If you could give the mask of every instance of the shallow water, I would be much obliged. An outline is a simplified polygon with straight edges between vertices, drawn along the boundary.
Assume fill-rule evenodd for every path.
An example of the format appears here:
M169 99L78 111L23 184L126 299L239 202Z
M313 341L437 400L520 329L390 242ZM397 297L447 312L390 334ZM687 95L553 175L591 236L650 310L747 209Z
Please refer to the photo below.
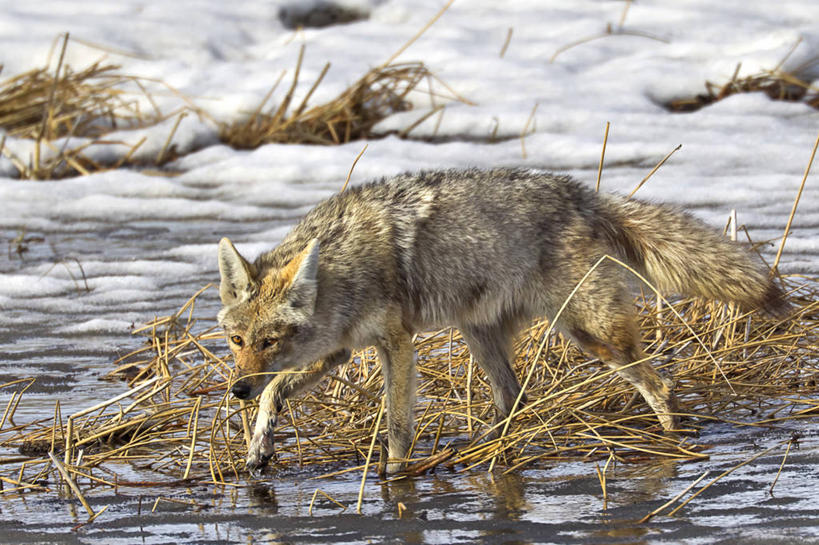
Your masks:
M466 473L442 471L427 476L379 484L372 480L366 489L361 515L354 513L360 475L319 480L309 471L269 476L268 482L230 488L195 486L183 489L121 489L117 496L110 492L89 498L94 510L109 506L95 523L74 529L88 518L76 501L30 494L23 500L1 499L2 543L68 542L87 543L164 543L175 541L190 543L419 543L440 544L463 543L810 543L819 542L819 505L816 501L816 484L819 480L819 436L807 426L792 426L804 434L797 448L792 449L771 496L769 490L785 452L783 447L722 478L673 517L660 515L643 524L635 522L686 488L705 471L712 472L704 483L763 449L789 438L792 430L741 432L719 423L706 429L700 440L714 443L710 461L693 463L665 462L652 464L620 465L608 471L606 506L592 463L561 464L544 470L527 470L505 474L477 470ZM307 511L316 488L347 507L343 509L318 495L311 515Z
M263 484L238 481L235 487L133 488L87 493L95 511L109 507L95 522L84 526L86 513L74 498L32 493L22 497L0 495L0 543L141 543L431 543L819 543L819 503L815 500L819 474L819 442L813 421L804 420L769 430L736 428L725 424L707 425L698 443L713 445L708 462L667 462L617 466L609 472L605 507L593 462L558 464L547 469L488 474L483 468L460 473L440 470L433 475L382 484L371 478L367 486L361 515L355 513L360 473L321 480L311 471L269 474ZM130 327L177 310L199 287L216 280L215 243L222 234L253 241L289 222L279 210L270 221L235 222L216 218L173 221L158 218L127 222L125 226L102 220L77 226L70 218L49 217L49 230L27 234L32 238L22 258L13 251L0 253L0 273L6 286L0 293L0 383L25 376L37 377L14 415L16 424L51 416L59 398L64 416L122 392L122 384L100 380L116 357L138 347L141 340L130 335ZM674 517L658 516L643 525L635 522L677 494L708 469L713 477L768 447L789 439L795 431L803 437L791 452L771 496L768 491L784 455L782 447L717 482ZM219 305L215 290L209 290L196 303L202 326L211 324ZM347 507L343 509L318 495L311 516L307 510L317 488ZM1 233L8 240L16 237L21 225ZM5 404L10 392L0 392L0 403ZM132 478L151 479L142 472ZM250 247L270 246L271 240Z
M638 197L674 202L721 229L732 207L758 243L769 262L784 228L816 134L817 112L800 102L769 101L762 93L738 94L693 114L672 115L662 107L667 101L704 92L704 81L720 84L776 67L815 81L818 34L817 2L698 2L634 2L625 23L630 35L577 43L551 64L549 57L580 38L596 35L626 15L622 2L459 2L399 60L423 60L440 79L473 104L452 104L411 131L418 141L390 137L371 141L350 183L420 168L515 165L563 170L592 184L596 177L604 126L612 122L601 188L627 195L677 143L685 146L639 191ZM0 542L5 543L436 543L819 543L816 421L804 420L767 430L710 424L698 441L712 446L709 461L621 464L609 472L606 507L592 461L493 475L480 468L463 473L442 471L407 481L367 484L362 516L354 513L360 474L318 481L311 471L272 474L263 486L237 482L235 487L129 488L88 494L95 510L109 507L93 524L74 528L88 518L75 498L33 493L19 497L0 494ZM215 249L219 237L229 235L250 255L269 247L307 206L339 189L363 142L339 146L271 145L247 152L214 145L170 165L183 173L172 179L122 169L52 183L0 179L0 381L36 377L13 418L17 424L50 417L59 399L63 416L123 392L123 384L100 381L116 358L140 346L130 327L176 311L199 287L217 280ZM369 22L290 34L278 21L279 2L243 2L240 9L226 9L223 2L48 2L12 2L3 12L4 78L41 65L57 32L72 32L66 63L77 69L105 54L126 73L169 83L207 115L187 115L173 141L180 154L217 138L212 120L239 121L256 108L282 69L292 73L300 45L308 46L294 105L317 79L324 62L333 64L309 104L317 105L339 94L368 69L379 65L438 12L443 1L344 0L373 12ZM819 202L811 178L800 204L781 270L815 275L819 269ZM783 468L772 497L768 492L785 453L783 446L719 481L674 517L659 516L642 525L635 522L681 491L708 469L713 476L790 437L796 431L803 436ZM415 97L416 109L389 117L379 128L384 134L409 128L430 105L426 97ZM151 163L165 144L170 125L158 125L135 157ZM164 115L180 108L179 96L161 85L152 92ZM206 326L219 308L214 289L199 298L196 311ZM344 510L319 496L311 516L307 509L317 487L348 507ZM32 143L5 141L26 162ZM125 466L116 471L135 480L157 477ZM121 131L108 137L136 143L138 137ZM0 157L0 177L13 171L9 159ZM75 38L106 47L103 51L73 42ZM12 393L0 388L0 411Z

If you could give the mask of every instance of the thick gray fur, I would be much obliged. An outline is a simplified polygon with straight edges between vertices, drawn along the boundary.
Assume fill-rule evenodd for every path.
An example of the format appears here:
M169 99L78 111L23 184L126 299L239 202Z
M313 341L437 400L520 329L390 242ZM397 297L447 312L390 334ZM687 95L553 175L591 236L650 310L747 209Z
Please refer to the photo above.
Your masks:
M251 398L265 390L247 466L262 466L272 453L272 427L282 399L316 383L323 374L349 358L349 350L375 345L385 375L390 472L402 469L412 438L412 411L415 389L413 333L448 326L458 327L478 365L487 373L499 418L508 414L521 388L511 366L512 343L517 332L534 317L552 318L578 283L604 254L625 261L663 290L734 302L747 309L760 307L777 313L786 307L781 291L745 248L726 239L709 226L672 207L595 193L569 177L522 169L424 171L352 188L319 204L274 249L248 264L225 238L219 248L223 306L219 319L228 336L239 335L244 339L242 347L233 346L239 375L253 375L239 380L241 393ZM611 260L601 261L574 295L555 325L590 354L599 357L639 390L667 430L676 426L672 384L645 362L621 368L643 358L627 279L630 273ZM312 288L314 297L306 304L293 294ZM307 371L296 374L272 374L296 370Z

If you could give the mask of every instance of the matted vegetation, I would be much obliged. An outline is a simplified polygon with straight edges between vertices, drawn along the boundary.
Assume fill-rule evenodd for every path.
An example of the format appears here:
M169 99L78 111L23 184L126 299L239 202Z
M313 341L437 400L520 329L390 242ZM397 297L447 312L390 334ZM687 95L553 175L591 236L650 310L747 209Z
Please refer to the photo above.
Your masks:
M126 99L117 87L126 79L117 73L119 66L97 62L77 72L66 65L56 77L45 68L34 69L5 80L0 87L0 126L8 135L33 139L42 138L50 140L65 136L99 137L117 126L133 126L144 120L136 102Z
M123 394L72 415L61 415L58 401L53 417L16 425L12 420L30 379L4 384L1 390L12 394L0 423L0 446L18 448L21 456L2 459L4 494L55 490L58 470L71 478L78 491L102 487L169 486L197 481L218 484L241 483L247 476L243 464L256 405L239 402L227 394L232 372L221 333L211 328L197 331L194 308L198 293L174 315L155 320L136 331L146 336L146 346L117 361L109 378L126 381ZM694 459L708 456L708 448L693 437L663 434L652 412L630 386L559 336L548 335L548 323L537 322L523 334L516 347L516 370L526 381L527 402L498 439L486 440L493 412L485 377L472 361L457 332L449 329L418 335L419 393L411 475L439 467L457 471L494 467L509 471L580 459L610 459L628 463L660 457ZM787 420L818 417L819 339L817 335L817 286L790 282L793 311L787 318L775 319L754 313L743 314L729 306L690 299L679 300L659 311L653 297L642 297L637 301L647 354L675 378L684 426L693 432L713 419L745 426L772 426ZM379 449L368 459L376 432L384 434L384 421L379 417L383 376L372 349L359 353L307 395L289 401L276 430L277 456L270 472L311 469L325 475L378 467ZM160 474L155 481L132 482L120 476L121 463Z
M65 33L56 66L53 70L49 66L33 69L0 82L0 127L5 133L0 141L0 153L10 160L22 178L40 180L87 174L133 164L131 158L145 142L145 137L134 144L106 140L104 136L116 130L150 127L188 110L187 106L168 114L161 112L143 82L138 78L122 74L119 66L100 60L77 71L63 62L70 37ZM123 149L120 159L109 164L102 164L90 157L88 151L96 145L120 145ZM32 140L34 144L31 157L20 157L5 145L7 136ZM175 127L155 164L160 164L172 157L167 152ZM146 111L140 108L140 95L153 106Z
M206 120L210 117L189 99L174 91L182 100L182 106L167 114L162 114L141 78L120 74L119 66L99 61L81 70L74 70L63 62L69 37L65 35L56 68L37 68L0 82L0 129L6 133L0 140L0 155L9 159L23 179L54 179L128 166L144 167L162 165L178 156L172 141L181 118L192 111ZM278 104L266 110L267 104L284 76L284 72L255 110L231 123L218 124L219 137L225 143L237 149L252 149L268 143L290 143L332 145L372 137L373 126L391 114L412 109L410 94L417 93L428 96L433 108L401 133L404 138L415 127L444 106L436 105L436 98L464 101L442 83L420 62L386 63L368 71L335 98L323 104L308 106L309 101L331 66L327 63L310 89L297 105L293 103L304 53L302 46L290 88ZM154 162L134 161L134 156L147 138L131 144L104 138L114 130L143 128L155 125L172 117L178 117ZM119 144L123 148L118 160L102 163L94 160L88 152L93 146ZM34 144L31 157L20 157L5 145L7 136L32 140ZM142 97L152 107L146 112L139 107ZM425 91L418 88L421 83L427 83Z
M268 143L295 143L329 145L343 144L353 140L371 137L374 125L394 113L412 109L408 96L415 91L429 95L433 102L436 95L432 88L435 81L442 85L423 64L418 62L387 64L371 69L338 96L324 104L308 107L309 100L329 69L330 63L326 64L311 88L295 108L291 108L295 89L298 83L304 51L302 46L298 59L291 85L281 102L265 111L265 106L283 78L284 72L254 111L244 120L222 125L220 129L220 140L233 147L240 149L252 149ZM429 114L423 117L403 132L404 137L412 128L439 110L432 108ZM420 91L416 88L425 80L428 84L428 91ZM446 99L464 100L451 93Z
M777 64L774 68L740 78L741 63L737 64L733 74L729 81L721 85L706 81L705 86L706 92L695 96L673 100L667 104L668 109L675 112L691 112L735 94L744 93L762 92L772 100L795 101L801 101L814 108L819 108L819 89L800 78L799 74L811 71L815 65L819 62L819 58L814 58L788 71L783 70L784 65L802 41L801 37L792 46L788 52Z
M793 74L777 70L767 71L741 78L737 77L740 65L737 69L732 79L720 86L710 82L705 83L706 92L692 97L673 100L667 105L670 110L677 112L691 112L735 94L744 93L760 92L766 94L771 100L796 101L802 101L814 108L819 108L819 90Z
M5 133L0 140L0 155L11 161L21 178L39 180L61 178L123 167L158 167L178 157L173 140L182 117L192 112L214 124L222 141L236 149L252 149L268 143L290 143L332 145L372 137L373 126L388 116L412 108L411 93L420 93L429 97L431 109L398 134L403 138L426 119L444 108L436 99L465 101L434 76L422 62L394 62L396 58L422 35L449 8L450 1L415 35L382 64L369 70L335 98L323 104L307 106L330 67L329 62L297 106L293 102L305 49L300 50L291 85L279 104L265 108L285 74L283 73L254 111L244 114L237 112L238 121L218 124L191 100L162 82L151 81L178 95L182 105L171 113L162 113L144 84L149 80L119 73L119 66L99 61L81 70L75 70L63 63L70 36L65 33L55 69L48 66L28 71L0 83L0 130ZM134 160L135 155L147 138L131 143L112 141L105 136L116 130L150 127L175 116L176 120L154 160ZM112 144L124 146L117 159L103 163L94 160L87 151L95 146ZM34 141L30 156L19 156L6 145L7 136ZM148 111L140 108L140 103L150 104ZM427 83L425 91L418 88L421 83Z

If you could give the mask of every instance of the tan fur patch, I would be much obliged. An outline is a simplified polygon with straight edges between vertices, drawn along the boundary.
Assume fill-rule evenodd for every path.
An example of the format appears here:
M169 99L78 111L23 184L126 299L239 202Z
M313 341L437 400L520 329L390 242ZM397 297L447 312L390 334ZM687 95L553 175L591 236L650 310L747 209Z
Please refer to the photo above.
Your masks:
M582 344L583 348L590 352L604 362L608 362L614 360L614 354L609 346L604 343L593 341L589 341Z
M271 271L268 275L264 277L260 286L259 297L260 299L265 301L273 299L284 291L289 284L288 279L284 278L279 269L275 271ZM289 281L293 281L291 277Z
M309 251L309 246L295 257L282 268L272 272L263 279L260 288L260 298L264 300L269 300L278 296L291 286L295 276L298 270Z
M234 355L236 366L240 376L249 375L263 372L265 367L265 363L263 358L249 347L246 347L235 353Z

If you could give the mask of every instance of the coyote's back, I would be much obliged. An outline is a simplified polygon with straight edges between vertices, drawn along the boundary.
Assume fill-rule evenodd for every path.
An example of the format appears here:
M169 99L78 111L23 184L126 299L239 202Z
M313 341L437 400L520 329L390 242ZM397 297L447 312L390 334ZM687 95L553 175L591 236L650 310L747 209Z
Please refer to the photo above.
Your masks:
M399 300L419 328L465 322L493 322L501 313L522 314L527 318L543 314L543 302L555 310L596 260L606 253L631 264L664 291L735 302L747 309L758 307L774 311L782 306L781 292L747 250L691 216L672 207L596 193L568 177L518 169L432 171L403 175L388 181L361 186L322 203L288 236L281 248L302 249L310 238L318 237L332 261L356 266L349 282L357 280L368 298L374 285L366 271L368 264L394 273L384 294ZM628 273L609 270L615 278ZM294 252L273 251L284 256Z

